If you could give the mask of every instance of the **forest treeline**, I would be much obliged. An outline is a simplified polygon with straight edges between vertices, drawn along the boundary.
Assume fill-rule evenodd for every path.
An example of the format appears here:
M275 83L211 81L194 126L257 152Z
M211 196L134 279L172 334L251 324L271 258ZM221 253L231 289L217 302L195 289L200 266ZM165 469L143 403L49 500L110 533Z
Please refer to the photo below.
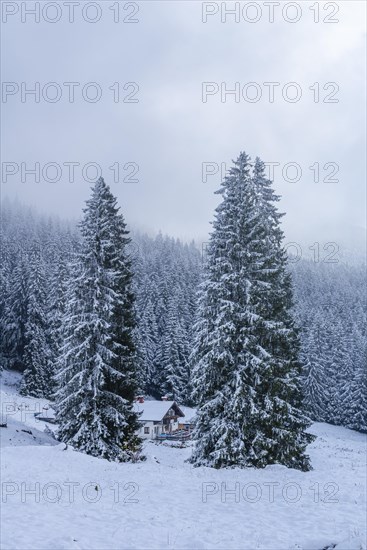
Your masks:
M23 371L22 393L30 395L52 397L55 390L53 375L63 341L61 326L68 298L69 280L74 278L73 261L80 248L80 231L76 225L56 218L46 217L16 202L5 201L2 208L1 234L0 300L1 367ZM364 265L333 264L302 259L289 265L294 287L294 314L300 332L303 386L306 409L313 420L327 422L366 431L367 390L366 383L367 350L366 317L366 270ZM133 232L128 247L133 274L133 286L137 324L135 331L140 374L139 389L147 395L157 399L166 394L183 404L193 405L192 397L190 356L194 339L194 322L197 306L197 292L202 272L202 250L193 242L188 244L174 238L160 234L154 237Z

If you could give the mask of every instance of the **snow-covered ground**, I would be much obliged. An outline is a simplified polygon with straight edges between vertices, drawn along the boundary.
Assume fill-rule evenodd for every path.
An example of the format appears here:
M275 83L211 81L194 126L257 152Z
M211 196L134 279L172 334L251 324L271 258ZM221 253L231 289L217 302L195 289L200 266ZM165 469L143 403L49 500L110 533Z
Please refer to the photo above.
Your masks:
M362 434L325 424L314 424L311 431L319 437L309 448L314 470L305 474L279 466L268 467L263 470L214 470L207 468L192 468L185 460L191 452L189 447L181 448L147 442L145 446L146 461L138 464L115 464L79 453L55 441L44 430L46 424L35 419L33 412L47 412L47 401L20 397L16 391L17 375L5 372L2 377L1 396L2 411L8 410L8 428L0 428L2 451L1 470L2 492L1 525L1 549L60 549L218 549L321 550L327 548L341 550L366 549L366 438Z

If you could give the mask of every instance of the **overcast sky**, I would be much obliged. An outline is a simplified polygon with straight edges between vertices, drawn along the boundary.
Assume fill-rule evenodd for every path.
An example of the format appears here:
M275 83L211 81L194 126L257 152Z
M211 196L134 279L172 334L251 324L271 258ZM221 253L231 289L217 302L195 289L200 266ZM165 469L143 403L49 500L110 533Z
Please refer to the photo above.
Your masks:
M104 177L118 198L129 226L204 241L219 197L214 194L220 183L220 173L202 178L203 162L229 165L242 149L269 162L281 163L274 170L275 189L282 196L281 209L287 213L284 223L288 240L336 239L366 225L364 103L365 99L364 14L365 2L320 2L319 14L309 8L314 2L298 2L284 10L284 2L274 8L274 23L269 22L269 7L260 2L247 8L245 17L258 22L246 22L242 11L239 23L232 14L222 23L221 3L212 2L205 7L200 1L152 1L138 2L139 12L132 3L120 2L120 21L115 23L117 2L98 2L100 13L92 6L84 13L87 19L100 16L99 22L91 23L82 19L81 6L75 5L74 23L69 22L69 7L59 1L59 14L52 5L34 23L34 16L21 14L21 3L3 2L2 65L2 80L9 83L3 97L2 194L38 206L40 210L66 217L79 217L91 184L83 180L82 167L92 161L102 167ZM42 167L56 161L62 169L61 179L56 184L46 181L34 182L34 176L22 173L21 162L30 169L37 161ZM103 94L99 102L92 103L83 98L81 89L89 82L96 82ZM39 81L41 92L39 104L30 94L21 102L22 81L30 89ZM56 81L62 92L60 100L53 103L44 99L41 89L49 100L58 89L43 85ZM302 170L300 181L286 181L299 176L291 165L283 178L282 170L288 162L297 163ZM234 89L238 81L242 96L229 95L221 97L221 91ZM69 102L69 88L63 82L76 82L74 103ZM76 162L74 183L69 182L68 162ZM212 92L203 102L203 82L218 83L209 87ZM139 169L134 182L122 182L123 178L135 170L137 164ZM108 167L120 164L120 182L114 183L114 172ZM269 86L264 82L275 82L273 103L269 101ZM83 88L89 99L93 99L96 87ZM120 83L120 101L115 103L117 88L116 82ZM127 82L137 82L139 91L132 85L123 90ZM203 23L203 11L213 12ZM51 179L56 172L49 169L45 177ZM139 102L127 103L122 101L127 96ZM291 101L300 90L303 96L297 101ZM323 19L339 19L338 23L326 23ZM135 23L122 22L123 18L139 21ZM234 8L235 2L226 2L227 8ZM54 24L44 20L60 17ZM318 168L320 182L314 182ZM339 181L323 181L328 176ZM36 2L27 2L30 9ZM256 93L260 100L253 102Z

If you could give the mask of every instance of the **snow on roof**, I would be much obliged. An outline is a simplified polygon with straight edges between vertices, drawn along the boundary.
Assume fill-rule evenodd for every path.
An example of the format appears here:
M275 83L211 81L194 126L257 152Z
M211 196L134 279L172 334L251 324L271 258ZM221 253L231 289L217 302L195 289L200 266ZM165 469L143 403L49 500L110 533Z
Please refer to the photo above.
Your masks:
M179 407L184 414L184 417L181 421L180 419L180 423L184 424L193 421L197 411L196 409L184 406Z
M144 421L161 421L163 418L174 404L181 411L182 409L177 406L174 401L165 401L146 401L143 403L138 402L134 403L134 409L137 413L143 411L141 417L140 415L139 420Z

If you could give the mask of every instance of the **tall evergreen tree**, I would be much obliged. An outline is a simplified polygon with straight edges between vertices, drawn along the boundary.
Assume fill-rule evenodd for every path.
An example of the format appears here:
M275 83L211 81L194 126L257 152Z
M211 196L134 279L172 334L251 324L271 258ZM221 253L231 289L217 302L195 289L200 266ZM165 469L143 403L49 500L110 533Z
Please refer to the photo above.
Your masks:
M137 389L136 351L133 336L135 325L133 302L131 266L126 251L129 240L123 216L119 212L116 199L101 177L96 183L84 212L84 218L80 225L83 242L79 262L75 267L74 279L70 283L70 298L67 304L64 325L64 337L65 343L60 360L60 370L57 376L59 388L56 394L56 406L60 439L91 455L119 461L130 461L140 450L140 441L136 434L138 419L133 407Z
M189 368L187 359L189 355L186 338L178 316L176 301L171 299L168 307L167 324L162 347L162 354L160 358L161 367L165 374L165 380L163 384L164 394L180 403L189 403L190 399L190 379Z
M57 362L63 343L63 320L66 312L67 292L68 281L70 276L67 259L60 255L56 259L54 264L50 268L49 280L47 290L48 296L47 319L48 328L47 335L49 345L51 369L55 375L55 369Z
M364 350L357 363L352 381L350 386L349 407L350 415L348 416L346 425L351 428L362 432L367 433L367 375L366 371L367 359L367 346L364 340Z
M319 320L316 316L313 320L313 325L307 337L307 355L303 351L302 355L304 366L303 374L304 400L304 405L307 412L313 420L325 421L326 415L326 408L328 397L327 387L325 381L326 375L325 340L323 337L324 333L319 323Z
M24 361L25 369L20 389L20 393L24 395L30 395L36 397L50 397L53 389L50 359L50 350L47 337L46 297L45 278L44 268L41 258L39 256L32 261L30 266L29 287L29 299L25 329L25 340Z
M140 331L139 329L140 344L139 349L141 354L142 372L142 378L141 385L145 393L150 394L155 382L155 364L157 352L158 338L158 332L154 310L152 303L149 299L144 308L140 313L139 324Z
M212 466L217 468L236 465L261 467L273 463L280 463L292 467L306 470L310 467L308 458L304 453L306 445L312 438L305 433L308 422L301 412L299 347L297 334L290 314L292 289L286 267L286 256L281 244L280 218L274 203L277 199L264 175L263 168L258 158L252 175L248 156L242 152L221 186L222 203L217 207L208 249L207 263L199 297L199 310L196 328L197 335L192 358L194 366L194 399L199 405L198 419L194 436L196 444L191 461L196 465Z
M29 293L29 266L25 255L19 246L20 252L14 267L8 274L10 279L8 284L7 303L4 308L4 315L2 323L2 335L5 364L7 368L23 371L25 368L24 356L26 343L26 330L28 313Z
M0 372L3 368L3 366L6 361L6 343L5 339L6 331L6 326L7 318L6 320L7 305L9 294L10 281L9 270L9 252L4 244L1 233L0 236L0 252L1 256L0 275Z

